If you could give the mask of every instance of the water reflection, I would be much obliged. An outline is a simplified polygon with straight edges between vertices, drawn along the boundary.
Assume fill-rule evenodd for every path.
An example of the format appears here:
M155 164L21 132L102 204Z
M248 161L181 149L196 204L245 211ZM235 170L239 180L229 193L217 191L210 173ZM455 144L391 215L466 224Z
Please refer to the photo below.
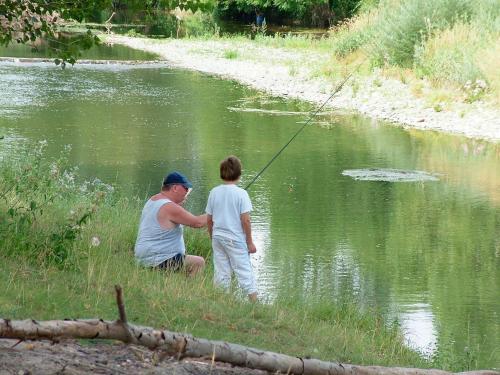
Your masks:
M401 326L410 346L416 348L425 355L430 356L435 352L437 344L437 332L434 321L435 319L430 305L425 303L414 303L416 304L404 305L400 305L399 309L403 311L400 315Z
M490 367L500 363L500 330L500 236L500 145L434 133L400 129L360 117L323 114L314 120L329 126L308 126L249 190L254 207L253 220L258 253L253 259L260 291L270 301L284 296L336 302L347 296L386 314L388 321L397 316L412 343L425 351L453 336L455 352L460 356L466 346L481 347L477 354L480 367ZM117 67L91 67L61 70L51 66L18 66L0 64L0 134L6 135L0 146L4 149L22 139L49 141L48 152L57 156L65 144L73 144L71 157L84 177L100 179L124 187L145 197L157 191L163 176L170 170L184 171L195 185L187 207L198 214L204 210L209 190L219 183L218 163L229 154L237 154L244 164L244 187L302 125L306 115L279 116L262 112L229 111L228 108L241 106L280 113L309 113L311 107L306 103L278 100L230 82L195 73L161 68L136 69ZM389 169L431 171L440 174L440 181L398 184L384 181L356 181L341 173L348 169Z

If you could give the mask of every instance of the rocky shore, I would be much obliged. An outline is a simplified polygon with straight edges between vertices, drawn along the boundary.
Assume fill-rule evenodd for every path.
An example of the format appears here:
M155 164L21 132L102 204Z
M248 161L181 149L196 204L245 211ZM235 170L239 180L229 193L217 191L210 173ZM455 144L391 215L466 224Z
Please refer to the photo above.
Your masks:
M319 104L324 102L335 89L337 84L314 74L315 69L330 58L327 52L309 52L305 50L290 50L259 45L253 41L240 39L236 40L179 40L175 39L157 40L112 35L105 38L106 43L118 43L134 48L155 53L176 67L190 69L229 78L276 96L295 98ZM354 73L342 89L327 105L331 108L358 112L375 119L385 120L400 126L437 131L461 135L471 138L482 139L496 143L500 142L500 109L481 101L472 103L456 102L431 107L425 99L426 91L430 90L428 83L421 81L421 94L417 96L413 94L410 85L399 79L389 79L374 71L369 77Z

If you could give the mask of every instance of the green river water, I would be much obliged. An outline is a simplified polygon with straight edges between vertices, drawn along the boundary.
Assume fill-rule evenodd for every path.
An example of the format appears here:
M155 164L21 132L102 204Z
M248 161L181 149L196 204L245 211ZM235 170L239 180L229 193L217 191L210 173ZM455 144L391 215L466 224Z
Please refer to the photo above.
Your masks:
M269 302L283 295L329 300L356 299L363 306L377 307L389 321L398 320L410 344L429 355L439 346L452 349L461 358L470 352L483 368L500 368L500 145L432 132L409 130L359 116L325 112L313 121L249 190L254 205L253 226L258 252L253 258L260 294ZM312 106L305 103L272 98L233 82L202 74L157 65L129 67L117 65L75 67L62 70L51 64L4 64L0 69L0 151L8 152L24 141L48 140L48 155L58 155L67 143L72 145L71 160L85 178L95 178L130 189L130 194L155 193L166 172L173 170L183 171L196 185L187 205L195 214L203 212L209 190L218 183L218 163L229 154L239 155L244 165L243 185L250 180L287 141L302 124ZM346 170L376 168L426 171L438 177L437 181L398 182L384 181L361 181L342 174Z

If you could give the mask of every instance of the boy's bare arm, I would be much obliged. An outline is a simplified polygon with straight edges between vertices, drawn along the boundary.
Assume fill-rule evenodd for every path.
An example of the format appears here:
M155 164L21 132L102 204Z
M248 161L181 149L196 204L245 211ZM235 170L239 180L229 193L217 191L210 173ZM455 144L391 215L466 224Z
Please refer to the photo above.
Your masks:
M240 216L242 227L246 237L246 241L249 253L254 253L256 252L256 248L253 242L253 240L251 230L251 222L250 215L248 212L240 215Z
M207 214L207 227L210 238L212 238L213 224L212 215Z

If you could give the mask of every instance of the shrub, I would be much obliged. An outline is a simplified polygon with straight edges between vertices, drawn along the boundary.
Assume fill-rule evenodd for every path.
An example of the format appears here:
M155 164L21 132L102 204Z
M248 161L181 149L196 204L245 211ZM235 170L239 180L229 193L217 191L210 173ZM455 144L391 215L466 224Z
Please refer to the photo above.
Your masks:
M234 59L238 58L238 51L236 50L230 49L226 49L223 54L224 58L229 59Z
M461 23L456 25L452 28L441 31L417 48L415 54L415 64L419 74L427 76L436 81L444 82L449 81L464 85L465 81L473 81L484 78L479 68L474 62L474 56L480 47L481 41L479 34L476 32L471 32L472 28L467 24Z
M50 263L63 266L71 255L72 246L84 227L113 188L97 180L78 183L75 177L75 169L67 167L67 149L58 160L46 160L42 154L47 142L42 142L31 149L21 152L18 158L9 158L2 160L0 167L0 241L3 245L3 252L9 255L23 255L37 263Z
M459 19L468 20L473 12L474 3L470 0L422 0L418 1L404 0L397 2L388 0L382 6L371 39L370 46L372 61L376 66L382 66L388 64L404 67L412 67L414 59L416 47L426 40L437 31L450 27Z
M181 26L185 33L186 37L215 36L219 36L220 30L218 26L215 22L211 14L200 12L202 11L197 11L195 14L189 15L182 21Z
M351 19L332 29L330 33L333 40L333 50L336 55L340 57L344 57L364 46L370 39L373 20L376 18L376 11L372 11L360 15Z
M149 34L159 36L172 37L176 36L177 32L177 20L174 15L169 14L164 12L156 12L147 16L147 21L150 25Z

